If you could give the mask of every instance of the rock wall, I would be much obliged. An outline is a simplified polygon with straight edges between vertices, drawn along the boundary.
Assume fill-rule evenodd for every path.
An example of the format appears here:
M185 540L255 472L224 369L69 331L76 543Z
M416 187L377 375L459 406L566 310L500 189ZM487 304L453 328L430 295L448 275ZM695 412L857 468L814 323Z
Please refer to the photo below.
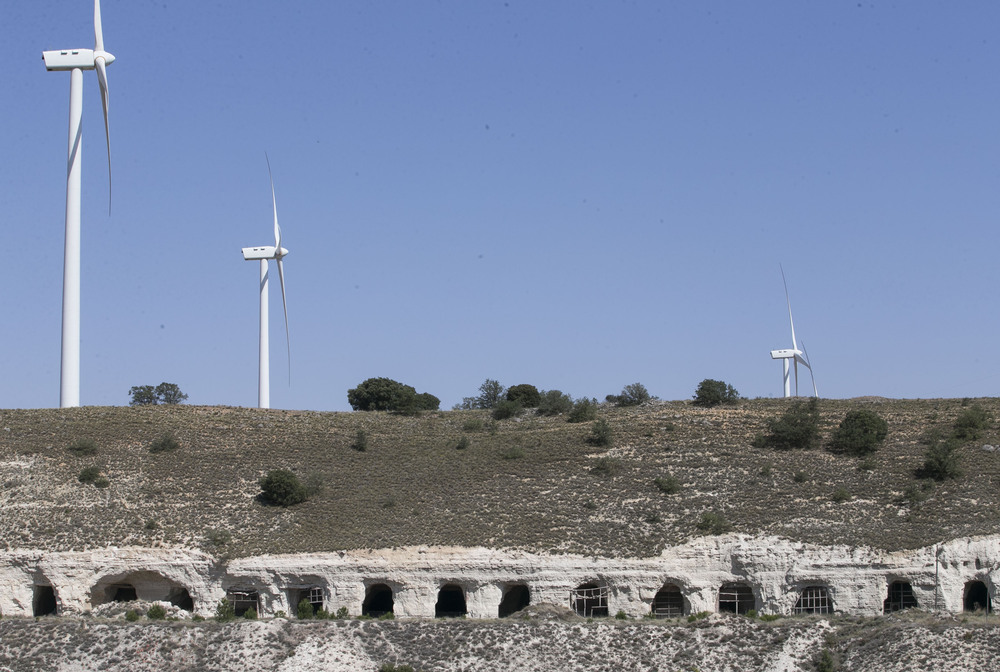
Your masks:
M835 612L864 615L880 614L892 582L907 582L919 607L932 610L961 613L970 582L981 582L995 604L1000 582L1000 536L960 539L916 550L887 552L866 548L812 546L778 538L731 535L696 539L651 558L634 559L545 554L481 548L414 547L317 554L277 555L220 560L196 550L115 548L84 552L45 552L17 551L0 553L0 615L27 617L45 610L45 595L53 596L56 613L80 614L134 591L135 600L182 602L186 596L193 612L209 617L230 589L258 593L261 614L296 613L295 601L313 586L322 589L325 607L332 612L344 607L352 615L360 615L368 588L382 583L390 588L396 617L433 617L442 586L458 586L470 618L495 618L504 595L512 586L526 586L532 602L571 606L570 592L586 583L606 588L607 611L637 618L649 614L656 593L668 583L679 587L686 613L719 611L719 588L727 583L741 582L753 592L753 607L762 613L791 614L804 587L824 587Z

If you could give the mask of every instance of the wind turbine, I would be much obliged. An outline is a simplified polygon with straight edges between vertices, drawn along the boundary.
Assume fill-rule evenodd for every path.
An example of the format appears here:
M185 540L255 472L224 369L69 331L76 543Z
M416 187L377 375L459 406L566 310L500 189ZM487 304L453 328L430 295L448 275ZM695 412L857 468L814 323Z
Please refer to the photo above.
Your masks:
M814 396L819 397L808 356L803 341L802 350L799 350L796 340L794 326L787 287L782 267L781 272L784 286L791 330L792 342L792 349L771 350L770 354L772 359L781 359L783 364L783 383L784 397L792 397L790 387L790 368L789 361L793 361L795 378L795 396L798 396L798 368L799 362L809 369L813 388Z
M289 372L290 377L290 350L285 289L282 260L284 256L288 254L288 250L281 246L281 232L278 222L273 182L269 161L265 155L267 161L272 194L272 201L274 212L274 228L275 242L273 246L266 246L242 248L242 253L245 260L259 260L260 272L260 307L258 408L270 408L269 397L269 356L268 285L269 260L276 259L282 297L286 335L286 346L288 350Z
M82 70L96 70L101 93L107 142L109 177L109 211L110 215L111 161L108 115L109 99L106 66L114 62L115 57L104 50L104 44L99 0L94 1L95 48L43 51L43 60L48 71L71 71L65 230L60 396L60 408L80 406L80 279L81 197L82 115Z

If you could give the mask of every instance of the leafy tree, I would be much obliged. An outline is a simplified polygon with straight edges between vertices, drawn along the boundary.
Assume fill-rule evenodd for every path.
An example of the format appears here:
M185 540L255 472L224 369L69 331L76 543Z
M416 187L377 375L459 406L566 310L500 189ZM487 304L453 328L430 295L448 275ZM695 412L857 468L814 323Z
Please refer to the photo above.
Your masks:
M584 397L576 400L573 404L572 408L566 420L571 423L587 422L595 419L598 405L596 399L588 399Z
M540 392L540 400L536 411L539 415L552 416L570 411L573 407L573 402L570 396L558 390L550 390Z
M156 386L154 391L160 403L167 405L171 405L180 404L188 398L188 395L182 392L177 384L171 383L163 382Z
M475 397L468 397L464 398L459 408L466 409L494 409L504 397L506 390L497 380L487 379L479 386L479 395Z
M977 405L965 409L960 415L959 415L954 424L953 436L960 440L974 440L978 438L983 430L986 429L989 423L989 417L985 409Z
M263 492L264 499L273 504L285 507L290 506L306 501L309 495L308 490L291 471L285 469L271 470L267 475L259 480L259 485Z
M233 604L226 598L222 598L219 602L216 609L215 617L214 617L217 622L228 622L235 619L235 609Z
M519 384L508 389L506 393L506 400L519 403L522 408L536 408L541 400L541 396L538 390L534 385L526 384Z
M151 385L144 385L142 386L134 386L128 391L131 397L130 406L152 405L156 405L158 402L155 392L155 387Z
M128 391L131 397L130 406L153 405L163 404L170 405L180 404L189 397L182 392L177 384L163 382L154 387L150 385L134 386Z
M796 449L808 449L815 446L819 438L819 419L818 400L814 398L805 403L799 402L793 403L780 418L768 420L768 433L757 436L753 442L754 446L760 448L771 448L779 450Z
M830 445L830 451L844 453L856 456L865 456L877 450L887 437L888 425L886 421L873 411L866 409L848 411L834 433Z
M403 413L417 413L422 410L438 410L440 399L428 393L418 394L413 387L388 378L380 377L365 380L355 388L348 390L348 400L353 410L364 411L389 411Z
M712 407L724 404L735 403L739 398L739 393L733 386L722 381L711 379L704 379L697 387L694 397L694 405L705 407Z
M960 447L960 440L953 436L946 439L932 438L932 442L925 454L925 461L921 468L917 470L917 476L923 478L931 478L938 481L943 481L949 479L957 479L963 474L959 464L958 448Z
M302 598L297 605L297 618L303 620L312 619L314 615L314 609L312 603L306 598Z
M506 399L502 399L493 409L492 416L495 420L501 420L510 418L519 415L523 410L521 405L519 402Z
M611 428L607 421L602 418L595 421L592 426L590 435L586 439L589 444L597 446L610 446L613 439L613 433Z
M637 406L656 398L650 395L645 386L637 382L626 386L619 395L607 395L605 400L620 407Z

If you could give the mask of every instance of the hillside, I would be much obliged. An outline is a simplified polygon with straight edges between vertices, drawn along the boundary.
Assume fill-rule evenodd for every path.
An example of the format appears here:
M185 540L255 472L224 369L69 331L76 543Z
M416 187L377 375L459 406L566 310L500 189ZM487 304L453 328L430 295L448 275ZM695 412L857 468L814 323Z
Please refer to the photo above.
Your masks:
M1000 533L1000 437L994 421L980 438L961 447L962 478L921 486L914 472L923 463L924 437L933 430L947 431L966 404L975 403L1000 418L1000 400L895 400L866 398L820 402L825 438L849 409L872 408L889 422L888 441L869 463L822 450L780 452L752 447L752 438L789 406L787 400L746 400L733 407L701 409L684 402L657 402L631 410L602 406L598 414L613 427L613 445L602 449L586 443L591 424L529 414L495 422L486 411L442 411L407 417L383 413L322 413L218 407L86 407L71 410L0 410L0 536L6 549L81 550L111 546L198 547L225 557L419 545L477 546L613 556L649 556L701 533L695 526L705 512L719 512L737 532L774 535L819 544L867 545L889 550L919 547L949 538ZM287 509L261 504L257 481L268 469L286 468L322 484L322 491L307 502ZM78 482L80 471L97 465L110 482L106 489ZM181 444L175 451L152 453L149 444L169 431ZM80 439L92 439L99 448L95 456L76 456L67 448ZM663 494L653 480L672 475L682 484L677 494ZM360 429L369 437L364 452L351 448ZM850 494L848 501L833 501L838 487Z

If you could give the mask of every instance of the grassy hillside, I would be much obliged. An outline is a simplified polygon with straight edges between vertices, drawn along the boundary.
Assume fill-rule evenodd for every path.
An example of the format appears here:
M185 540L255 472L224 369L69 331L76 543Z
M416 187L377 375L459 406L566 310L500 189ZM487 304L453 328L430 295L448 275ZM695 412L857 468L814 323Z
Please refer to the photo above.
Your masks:
M943 482L920 482L915 475L926 449L923 437L936 430L948 433L959 413L973 403L1000 418L1000 400L894 400L866 399L821 401L824 442L849 409L872 408L889 422L887 443L866 463L822 450L780 452L752 447L753 437L790 405L787 400L753 400L718 409L699 409L686 402L657 402L635 409L601 408L598 415L610 424L614 437L611 447L594 447L586 441L592 425L533 415L495 422L486 411L427 412L415 418L379 413L321 413L217 407L90 407L60 410L0 410L0 538L6 547L63 550L125 545L194 546L229 556L428 544L504 547L622 556L647 556L694 536L703 513L718 512L738 532L775 534L812 543L866 544L887 549L912 548L959 536L1000 533L1000 449L1000 434L993 420L981 436L958 449L964 476ZM323 490L306 503L285 509L261 504L257 481L268 469L285 468L322 482ZM110 483L105 489L79 482L78 474L88 466L98 466ZM181 444L177 450L152 453L150 443L170 431ZM76 456L67 447L81 439L93 439L99 450L92 456ZM677 494L664 494L653 480L672 476L681 484ZM369 436L365 452L351 448L360 429Z

